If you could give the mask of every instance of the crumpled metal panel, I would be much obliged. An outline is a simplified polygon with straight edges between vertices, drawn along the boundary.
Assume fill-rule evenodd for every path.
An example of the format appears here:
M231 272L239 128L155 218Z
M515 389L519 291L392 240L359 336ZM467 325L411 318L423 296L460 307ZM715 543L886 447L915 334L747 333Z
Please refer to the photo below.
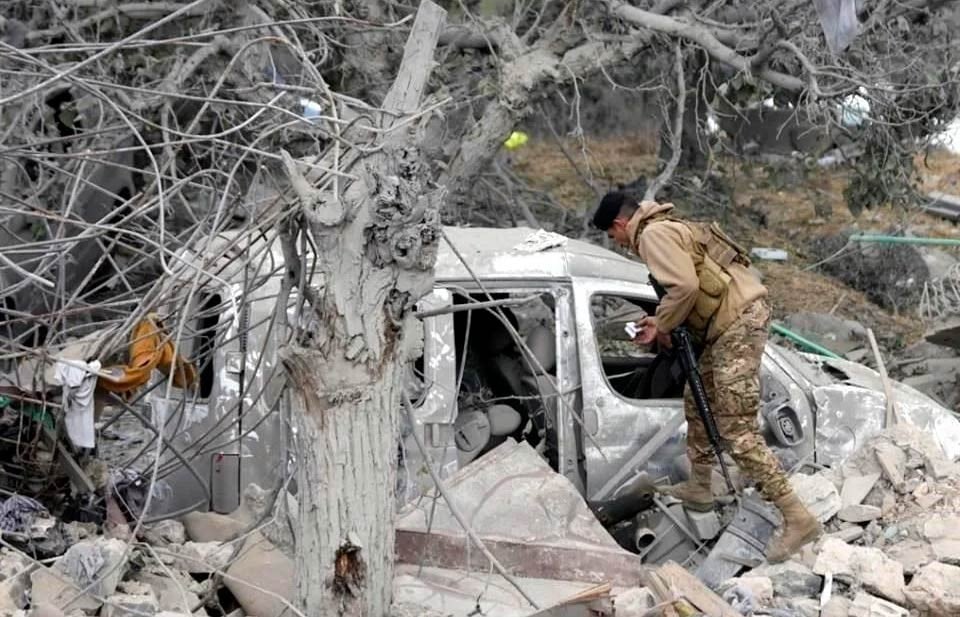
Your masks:
M826 365L838 373L834 375L835 384L813 388L813 394L817 407L817 446L818 462L829 466L841 463L867 441L882 430L885 419L886 400L879 374L864 366L848 361L807 356L820 365ZM931 398L908 386L894 381L893 385L895 402L899 418L934 436L937 442L952 461L960 458L960 422L951 411L943 407Z

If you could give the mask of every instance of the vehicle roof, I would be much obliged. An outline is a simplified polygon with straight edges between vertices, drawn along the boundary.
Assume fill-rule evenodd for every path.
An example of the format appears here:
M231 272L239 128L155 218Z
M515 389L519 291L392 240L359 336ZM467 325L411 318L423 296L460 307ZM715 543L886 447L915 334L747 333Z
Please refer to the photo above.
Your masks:
M648 270L641 262L629 259L605 248L586 242L526 227L505 228L445 227L444 231L450 243L442 241L439 248L435 277L439 281L470 281L473 277L470 271L482 280L515 280L526 279L549 280L569 280L573 278L616 278L623 281L648 284ZM469 271L450 246L452 244L469 267ZM531 240L533 244L550 248L527 249Z
M644 264L597 245L553 233L526 227L504 228L464 227L444 227L443 232L450 243L440 240L435 275L436 282L457 282L469 285L474 275L482 281L568 281L574 278L603 278L644 285L648 284L648 270ZM208 267L218 271L221 280L230 280L242 276L243 267L254 267L261 274L272 272L279 277L283 261L281 248L274 238L253 237L232 230L220 232L204 243L198 252L213 257ZM253 258L244 260L236 259L248 247ZM183 276L192 277L194 270L189 267Z

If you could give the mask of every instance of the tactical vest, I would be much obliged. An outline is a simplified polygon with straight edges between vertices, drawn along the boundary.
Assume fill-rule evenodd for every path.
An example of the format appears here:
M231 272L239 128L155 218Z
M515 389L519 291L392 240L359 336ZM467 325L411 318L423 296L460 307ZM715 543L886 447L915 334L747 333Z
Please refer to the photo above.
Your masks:
M732 278L728 269L734 262L749 268L751 262L745 249L724 233L717 223L697 223L669 216L654 217L650 222L666 220L683 224L692 231L697 249L692 255L699 284L699 292L686 322L701 338L705 338L713 318L726 298Z

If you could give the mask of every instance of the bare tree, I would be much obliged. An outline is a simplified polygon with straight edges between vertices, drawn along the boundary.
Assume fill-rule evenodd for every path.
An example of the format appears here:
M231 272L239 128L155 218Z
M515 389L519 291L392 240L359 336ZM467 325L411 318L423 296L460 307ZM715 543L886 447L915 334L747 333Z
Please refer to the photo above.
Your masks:
M250 372L292 385L300 500L299 602L306 615L387 614L392 570L392 503L401 366L419 344L411 309L429 287L441 220L459 222L507 135L557 90L577 93L584 77L602 75L616 90L615 71L628 71L665 101L669 148L651 194L670 185L684 148L703 146L706 112L728 99L731 113L742 113L744 104L770 98L822 128L842 129L836 105L857 92L872 104L863 184L853 185L863 201L875 201L891 177L909 180L911 153L958 108L957 9L937 0L863 4L859 35L844 51L828 49L813 3L799 0L734 1L450 1L451 23L431 1L296 2L261 0L224 13L207 0L176 3L46 3L4 0L0 28L0 321L3 369L48 358L77 336L98 333L93 359L122 362L133 327L149 313L159 312L170 341L204 370L211 364L210 348L228 348L249 329L242 316L263 279L255 244L282 244L284 285L275 299L276 338L284 343L283 370L250 361ZM229 430L219 418L187 446L174 442L173 429L146 420L156 447L152 479L157 480L246 438L253 429ZM131 399L109 398L123 412L143 414L144 393ZM487 184L515 179L504 166L495 164ZM224 333L205 326L224 314L231 327ZM201 301L224 289L240 289L228 299ZM242 391L232 412L249 414ZM533 225L541 214L528 207L522 216Z

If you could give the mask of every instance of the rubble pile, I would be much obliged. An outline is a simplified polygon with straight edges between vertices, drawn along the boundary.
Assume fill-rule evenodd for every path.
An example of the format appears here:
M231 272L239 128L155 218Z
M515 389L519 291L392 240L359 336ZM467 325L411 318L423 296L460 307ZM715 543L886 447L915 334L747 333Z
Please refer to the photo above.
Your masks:
M278 510L270 510L266 492L253 484L246 490L241 507L229 515L193 512L178 520L166 520L142 526L135 538L128 529L120 534L115 527L104 532L92 523L61 523L44 514L33 519L26 536L38 543L51 529L63 530L62 554L41 560L26 552L6 547L0 549L0 615L18 617L99 616L103 617L280 616L288 609L295 579L291 547L280 526L265 516Z
M825 525L824 537L784 564L759 566L723 583L717 592L744 615L758 615L810 617L943 616L960 614L960 466L949 460L931 436L907 424L896 424L865 444L839 468L793 477L792 482L800 497Z

